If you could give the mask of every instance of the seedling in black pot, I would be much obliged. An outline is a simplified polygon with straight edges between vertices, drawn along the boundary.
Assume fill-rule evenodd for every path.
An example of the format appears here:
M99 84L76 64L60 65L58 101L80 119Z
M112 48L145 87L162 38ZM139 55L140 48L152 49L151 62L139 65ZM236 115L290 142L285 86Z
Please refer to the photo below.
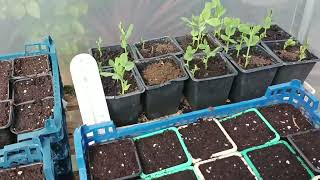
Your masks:
M228 53L230 42L231 44L235 44L237 43L236 40L232 39L232 37L235 33L240 23L240 19L238 18L233 18L225 17L223 22L224 22L225 29L224 30L225 34L223 34L220 36L223 41L224 39L225 45L225 47L224 48L226 53Z

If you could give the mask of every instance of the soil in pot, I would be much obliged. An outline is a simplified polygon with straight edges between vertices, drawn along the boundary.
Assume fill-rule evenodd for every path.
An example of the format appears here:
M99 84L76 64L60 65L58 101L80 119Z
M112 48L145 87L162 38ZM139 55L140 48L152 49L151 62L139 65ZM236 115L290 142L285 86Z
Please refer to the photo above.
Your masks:
M51 76L39 76L41 77L37 77L19 81L16 81L13 86L14 96L14 100L15 104L17 104L33 100L38 100L42 99L46 97L53 96L53 91L52 80Z
M200 119L196 122L179 128L179 131L186 145L188 150L193 158L198 161L212 158L212 155L220 152L228 150L233 148L233 146L227 138L226 136L217 124L213 119Z
M193 49L196 49L196 43L194 46L192 43L192 36L190 35L187 35L183 36L175 38L177 42L183 50L184 52L186 51L188 46L192 46ZM211 49L216 49L214 48L218 47L218 45L213 43L212 42L207 36L204 36L205 39L208 43ZM199 48L196 53L200 53L201 51Z
M8 91L9 85L9 80L12 73L12 63L9 61L0 61L0 100L7 100L9 93L8 95L9 89Z
M187 158L182 147L178 138L175 132L170 130L167 130L162 133L151 136L136 140L135 144L137 148L143 171L144 174L150 174L159 171L182 164L187 162Z
M307 171L300 163L295 156L285 145L281 144L277 144L269 147L256 150L252 151L247 154L250 159L260 174L262 178L266 180L271 179L291 180L294 179L311 179Z
M269 41L284 40L288 39L292 36L290 34L285 31L280 27L277 25L271 25L270 29L268 29L266 33L267 33L266 37L262 39L264 40L262 41ZM264 29L262 29L260 33L264 32Z
M10 102L6 101L4 102L0 102L0 127L4 127L10 125L8 124L11 118L11 106ZM16 140L15 135L11 133L10 128L11 127L6 127L8 128L0 129L0 149L4 147L6 145L12 144L12 143L16 142Z
M12 168L10 169L4 169L0 170L0 175L1 179L12 180L22 180L35 179L39 180L46 179L44 174L43 171L43 165L41 164L33 164L35 165L30 165Z
M197 180L197 178L195 174L192 170L184 170L186 171L182 171L172 174L168 175L158 178L155 179L157 180Z
M250 179L254 180L255 179L254 175L250 172L246 164L242 161L240 157L236 156L232 156L220 159L199 165L199 169L205 180L228 180L241 179L245 180Z
M278 105L273 105L265 107L260 108L259 110L261 113L282 137L302 131L308 130L313 128L306 117L305 117L299 109L296 109L293 105L287 104L276 104Z
M301 44L299 43L298 43L294 46L290 46L285 49L285 50L283 49L285 42L278 42L276 43L269 43L268 46L282 61L287 62L294 62L299 61L300 48ZM302 61L313 60L318 58L312 54L307 50L306 52L306 56L308 56L304 59L302 59Z
M149 58L163 55L172 53L176 53L180 52L179 48L168 38L163 38L163 39L147 41L144 43L144 47L141 43L136 44L136 46L141 55L145 58Z
M141 170L137 157L135 145L131 139L126 139L112 142L99 145L94 145L89 147L89 168L90 174L93 179L114 179L126 177L135 175L139 174Z
M49 98L49 99L38 100L30 103L21 104L14 107L14 115L15 119L12 127L12 132L19 134L43 128L45 124L45 121L53 115L53 109L54 103L53 98Z
M10 111L11 105L9 101L3 101L5 102L0 102L0 127L4 127L5 126L9 123L10 117L11 116L10 113L11 113Z
M92 54L95 59L99 62L102 62L102 66L107 66L109 65L108 62L110 59L115 60L116 57L120 57L121 54L125 52L123 48L119 45L117 45L115 46L101 47L102 56L100 58L100 53L97 48L92 48ZM128 53L128 56L129 60L133 60L134 59L132 54L130 50ZM126 48L129 49L129 48L130 47Z
M224 119L221 123L222 125L229 135L234 141L238 148L238 151L241 151L250 147L261 145L266 143L271 140L275 138L275 134L269 128L255 112L247 112L241 115L225 120Z
M101 76L101 79L105 95L106 96L117 96L121 95L122 89L121 82L116 80L112 79L112 77L105 77ZM131 84L129 88L125 93L127 94L138 90L138 86L134 76L132 72L125 72L124 79L128 81L128 84Z
M40 55L38 56L31 56L18 58L14 60L14 75L15 77L24 76L28 76L32 75L41 74L49 72L49 56L47 55Z

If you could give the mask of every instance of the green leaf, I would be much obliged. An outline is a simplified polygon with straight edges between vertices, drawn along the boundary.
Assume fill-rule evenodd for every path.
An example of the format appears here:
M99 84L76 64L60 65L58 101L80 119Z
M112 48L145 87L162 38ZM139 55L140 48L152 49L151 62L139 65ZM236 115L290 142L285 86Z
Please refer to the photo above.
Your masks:
M260 37L255 35L255 36L252 37L252 40L250 46L254 46L255 45L260 41Z
M220 36L222 40L223 39L225 41L229 41L229 38L225 35L222 35Z
M130 39L129 38L132 34L134 26L133 24L130 24L126 34L126 39Z
M104 77L110 77L114 75L114 73L106 72L100 72L100 75Z
M40 19L40 10L39 3L35 0L30 0L26 2L25 6L27 13L31 16L35 18Z
M240 24L238 29L239 29L240 32L246 34L250 34L250 25L244 24Z
M112 79L117 80L121 80L121 76L117 74L113 73L112 75Z
M114 67L115 65L115 63L111 58L108 63L110 66Z
M125 67L125 70L128 71L132 70L134 66L134 63L130 61L128 61Z
M207 23L212 26L215 27L220 25L221 23L219 18L212 18L208 20L207 19Z

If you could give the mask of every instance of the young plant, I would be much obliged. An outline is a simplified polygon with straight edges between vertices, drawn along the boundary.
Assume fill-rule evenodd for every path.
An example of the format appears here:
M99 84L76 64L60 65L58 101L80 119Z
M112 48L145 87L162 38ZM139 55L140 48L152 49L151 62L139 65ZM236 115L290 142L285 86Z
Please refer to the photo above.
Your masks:
M204 65L205 65L205 69L208 69L208 62L209 58L214 57L215 57L220 48L221 47L218 47L211 51L210 47L205 39L203 44L200 44L199 48L205 53L205 56L202 61L203 61Z
M201 69L195 64L194 68L191 70L191 72L193 76L194 77L195 77L195 73L199 70Z
M286 50L287 47L294 46L296 45L296 41L295 41L291 38L287 40L284 45L283 50Z
M126 71L130 71L133 69L134 65L134 63L128 60L128 54L126 53L124 53L119 56L121 57L116 57L116 59L114 61L110 59L109 62L109 64L112 68L113 66L113 72L103 72L100 68L100 75L106 77L112 77L112 79L119 81L120 81L121 85L121 95L125 94L126 91L130 88L131 84L128 84L128 81L124 79L124 76Z
M244 37L250 33L250 25L246 24L240 24L238 28L238 29L241 34L240 40L238 44L235 47L237 51L237 57L239 57L240 51L242 48L244 41Z
M250 31L248 32L248 36L245 36L244 39L245 42L247 47L247 51L246 55L242 55L245 57L245 68L249 65L251 57L250 54L250 48L258 44L260 41L261 36L258 34L261 29L261 26L259 25L255 26L250 27Z
M145 39L144 41L143 37L141 37L140 42L142 45L142 49L145 49Z
M228 53L230 43L235 44L237 43L232 37L235 33L240 23L240 19L238 18L233 18L225 17L224 19L225 31L225 35L221 35L221 39L225 41L226 44L224 48L226 53Z
M130 24L126 32L124 28L124 26L123 28L121 21L119 25L119 27L118 25L121 34L120 38L121 42L121 46L125 51L125 53L128 53L127 48L128 44L128 40L131 35L133 31L133 24Z
M306 55L307 51L307 50L309 46L309 45L307 41L305 41L303 45L300 46L299 59L299 61L301 61L306 58L307 58L307 53Z
M198 50L192 48L192 46L188 46L186 51L184 55L184 59L186 62L186 66L189 68L190 67L189 64L193 59L193 57L194 53Z
M102 43L102 38L99 36L98 40L96 41L97 47L99 53L99 57L101 60L102 56L102 51L101 47Z
M221 0L216 0L216 5L215 12L213 16L213 17L216 21L213 23L207 23L210 25L214 27L214 36L216 37L220 37L221 33L222 26L223 22L222 17L226 12L226 10L220 1Z
M266 37L267 33L266 34L267 30L271 27L272 22L272 18L273 14L272 15L272 10L271 10L267 13L269 14L265 17L264 22L262 26L264 30L264 31L261 35L261 39Z

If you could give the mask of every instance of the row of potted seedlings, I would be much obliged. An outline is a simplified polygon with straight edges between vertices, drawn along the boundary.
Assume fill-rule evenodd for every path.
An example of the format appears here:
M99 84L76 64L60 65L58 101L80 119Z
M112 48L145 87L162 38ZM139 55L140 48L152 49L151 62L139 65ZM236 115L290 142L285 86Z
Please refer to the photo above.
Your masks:
M106 143L89 146L88 155L88 173L91 179L115 179L120 178L127 179L137 177L144 179L256 179L311 179L314 174L295 151L304 154L303 159L311 158L310 164L319 169L319 145L317 137L320 131L313 128L308 118L304 116L300 110L289 104L279 104L255 109L251 109L222 119L202 118L193 123L177 127L173 127L136 137L111 141Z
M91 52L99 64L102 83L112 118L118 126L137 123L139 115L143 112L149 120L176 113L183 95L193 110L221 105L226 103L228 99L232 102L237 102L262 96L267 88L272 84L282 83L295 79L305 80L318 58L308 51L307 43L301 44L289 34L272 22L272 10L266 16L262 25L253 25L241 22L239 18L224 17L226 10L219 0L214 0L206 3L205 7L198 17L193 15L191 19L181 18L191 30L191 34L175 38L167 37L143 41L129 45L128 40L133 30L133 25L129 26L127 32L120 22L119 28L121 33L121 45L102 47L102 38L97 41L97 48L92 48ZM211 33L207 30L211 28L215 29Z

